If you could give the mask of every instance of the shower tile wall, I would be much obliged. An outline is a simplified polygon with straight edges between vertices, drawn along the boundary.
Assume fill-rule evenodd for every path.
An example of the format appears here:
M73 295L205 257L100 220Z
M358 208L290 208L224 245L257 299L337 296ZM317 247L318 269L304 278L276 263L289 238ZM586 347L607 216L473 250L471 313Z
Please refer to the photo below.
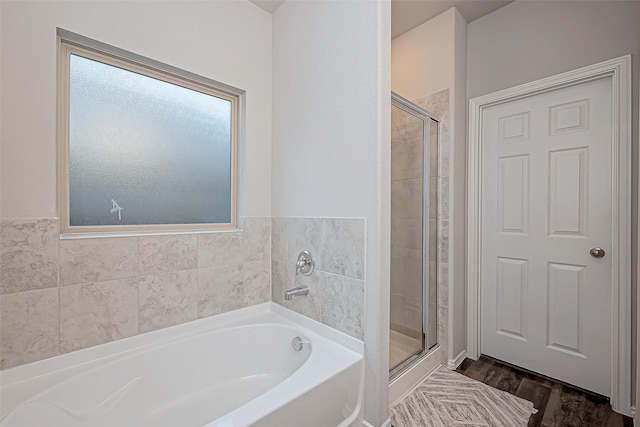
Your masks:
M430 242L430 271L433 281L433 272L437 272L437 300L430 298L429 313L433 316L437 311L438 339L443 354L447 355L448 305L449 212L449 155L450 149L449 88L414 100L413 103L430 112L440 119L441 126L439 140L439 150L431 145L431 162L430 169L432 177L431 195L437 190L437 210L431 209L429 215L430 229L437 228L437 237ZM434 324L430 320L429 325Z
M272 301L362 340L364 337L364 247L365 219L331 218L280 218L272 218ZM310 276L296 275L295 263L301 250L309 250L315 262L315 270ZM308 296L297 297L290 301L284 301L284 291L302 285L306 285L311 289Z
M430 329L428 335L431 344L436 335L435 320L437 315L437 340L443 350L443 354L447 354L448 294L448 254L449 182L449 90L447 89L412 101L413 103L430 112L440 119L439 151L436 143L436 134L432 126L430 153L430 209L428 217L429 235L429 284L437 280L437 287L429 286L430 291L428 312ZM394 182L397 189L404 187L400 181L414 179L422 174L422 170L416 171L409 156L415 155L415 144L422 143L415 140L416 135L411 134L418 129L409 129L393 115L396 110L392 109L392 207L394 198L411 197L421 200L421 194L404 194L398 190L394 193ZM419 304L407 293L391 293L392 314L391 323L392 329L410 335L412 331L420 330L422 317ZM403 224L395 218L399 216L392 211L392 235L402 231L420 238L418 229L411 231L411 224ZM398 275L392 280L408 282L401 264L407 260L392 257L392 274ZM397 248L399 242L394 242L392 237L392 248L408 250L407 248ZM414 283L419 282L419 278L409 278ZM437 288L437 297L433 294Z
M423 224L424 156L424 144L423 121L395 107L392 107L391 164L391 329L414 339L421 339L423 318L422 287L423 257L423 227L429 227L428 221ZM433 239L433 250L435 250L435 239Z
M193 234L158 236L59 240L58 219L4 219L0 221L0 370L181 323L270 300L270 218L245 218L243 232ZM339 288L342 283L333 283L331 289Z

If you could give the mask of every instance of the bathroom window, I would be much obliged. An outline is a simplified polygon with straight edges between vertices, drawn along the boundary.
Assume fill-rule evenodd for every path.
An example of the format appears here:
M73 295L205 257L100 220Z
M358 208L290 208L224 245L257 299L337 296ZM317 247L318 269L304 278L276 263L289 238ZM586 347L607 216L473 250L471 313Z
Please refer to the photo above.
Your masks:
M236 229L237 154L239 134L241 91L169 66L58 29L59 62L58 66L59 132L59 206L62 233L131 233L165 231Z

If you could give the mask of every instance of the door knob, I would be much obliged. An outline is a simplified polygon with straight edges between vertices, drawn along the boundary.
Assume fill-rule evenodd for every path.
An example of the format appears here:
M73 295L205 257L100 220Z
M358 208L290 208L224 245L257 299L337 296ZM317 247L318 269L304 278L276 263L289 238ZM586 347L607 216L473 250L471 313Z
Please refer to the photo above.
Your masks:
M595 258L601 258L605 256L605 250L599 247L595 247L590 250L590 255Z

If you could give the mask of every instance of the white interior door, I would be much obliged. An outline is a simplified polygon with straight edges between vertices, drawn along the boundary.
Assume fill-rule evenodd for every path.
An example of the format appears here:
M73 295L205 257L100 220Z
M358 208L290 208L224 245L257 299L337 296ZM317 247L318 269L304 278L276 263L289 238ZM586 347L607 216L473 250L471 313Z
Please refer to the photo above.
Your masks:
M611 158L612 130L612 101L610 76L486 108L483 115L482 206L481 353L604 395L610 396L611 270L612 232L612 181ZM599 259L590 254L591 248L602 248L606 254Z

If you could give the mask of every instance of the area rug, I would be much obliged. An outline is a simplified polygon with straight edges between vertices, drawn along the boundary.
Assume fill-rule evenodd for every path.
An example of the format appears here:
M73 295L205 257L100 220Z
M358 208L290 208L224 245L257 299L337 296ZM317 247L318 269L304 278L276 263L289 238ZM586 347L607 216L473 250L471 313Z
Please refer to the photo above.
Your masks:
M391 416L391 422L394 427L421 427L425 426L442 427L462 426L511 427L527 426L530 415L537 412L531 402L496 389L441 366L428 377L411 393L398 403L390 408Z

